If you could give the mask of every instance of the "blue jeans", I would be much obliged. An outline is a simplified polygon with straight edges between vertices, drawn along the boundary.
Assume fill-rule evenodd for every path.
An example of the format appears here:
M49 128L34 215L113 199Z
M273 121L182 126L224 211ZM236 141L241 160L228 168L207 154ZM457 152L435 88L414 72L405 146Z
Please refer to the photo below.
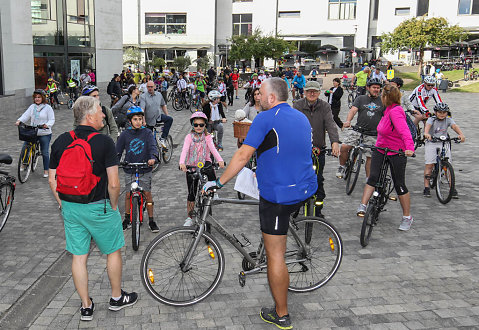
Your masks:
M173 118L164 114L161 114L160 118L156 121L159 122L163 122L164 124L162 135L161 137L162 139L166 139L168 137L169 131L171 127L173 122Z
M49 166L49 146L51 139L52 134L48 134L50 135L41 136L37 136L38 140L40 144L40 149L42 154L44 170L48 172ZM25 141L24 146L27 144Z

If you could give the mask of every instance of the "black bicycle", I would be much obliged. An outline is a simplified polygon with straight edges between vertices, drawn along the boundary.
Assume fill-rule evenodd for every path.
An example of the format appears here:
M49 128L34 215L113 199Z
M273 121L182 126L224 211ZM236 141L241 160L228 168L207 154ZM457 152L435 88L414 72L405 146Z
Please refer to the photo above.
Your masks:
M161 137L164 127L164 123L160 122L157 122L156 126L151 128L157 145L158 155L159 155L158 160L153 167L153 172L156 172L159 168L162 161L166 164L169 163L172 157L174 147L172 138L170 134L164 140L165 148L161 142Z
M7 171L0 170L0 233L5 225L10 213L14 199L15 185L15 177L11 176ZM12 158L8 155L4 154L0 154L0 164L8 165L12 163Z
M390 173L390 164L388 152L393 152L398 154L401 156L405 156L404 152L400 150L399 151L387 148L383 148L370 145L363 145L363 147L372 149L373 150L380 150L384 151L384 157L381 165L379 178L375 186L375 190L372 195L371 199L369 201L366 213L365 212L361 230L360 240L361 246L366 247L369 243L370 237L375 226L377 226L379 218L379 214L383 211L388 200L397 201L397 196L389 196L394 189L394 185Z
M421 129L420 125L421 121L416 125L417 132L415 142L414 140L415 146L415 150L424 145L426 140L424 136L424 129ZM431 117L431 113L428 111L425 113L426 119L422 120L423 123L424 121L424 126L427 119L427 118ZM405 111L413 115L416 114L412 111L407 110L409 111Z
M447 148L451 148L451 142L459 143L461 142L460 138L451 138L447 136L442 136L438 138L432 137L430 142L442 142L442 148L436 148L436 161L432 173L428 178L431 188L435 188L438 200L443 204L447 204L452 198L455 187L455 176L453 167L446 155L447 153Z

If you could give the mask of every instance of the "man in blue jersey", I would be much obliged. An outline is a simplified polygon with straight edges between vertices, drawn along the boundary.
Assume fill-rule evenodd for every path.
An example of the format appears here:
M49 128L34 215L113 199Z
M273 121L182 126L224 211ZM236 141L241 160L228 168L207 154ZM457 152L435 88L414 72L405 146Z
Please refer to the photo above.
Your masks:
M275 308L262 308L260 316L266 322L275 324L282 329L292 329L291 321L288 313L287 298L289 283L289 274L284 258L286 247L286 237L289 225L290 214L297 210L303 201L309 198L317 189L317 180L313 169L311 156L312 148L312 140L311 127L306 116L292 107L286 102L288 98L288 88L286 82L280 78L272 78L264 81L261 85L260 92L261 98L260 103L264 110L256 116L241 147L234 155L229 165L221 177L215 181L210 181L203 187L204 191L221 188L241 170L256 151L257 153L257 166L256 173L260 195L259 213L261 229L264 241L268 263L267 271L269 284L275 303Z

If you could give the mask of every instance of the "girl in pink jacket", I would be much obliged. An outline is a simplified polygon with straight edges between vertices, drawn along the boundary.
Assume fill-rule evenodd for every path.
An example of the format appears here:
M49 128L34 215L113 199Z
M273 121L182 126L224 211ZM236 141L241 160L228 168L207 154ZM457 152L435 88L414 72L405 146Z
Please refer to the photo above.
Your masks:
M396 152L388 152L391 174L394 184L403 212L402 220L399 229L405 231L409 230L413 220L410 214L410 195L405 184L405 172L407 160L405 156L410 156L414 155L414 142L407 124L404 109L400 106L401 98L401 93L398 88L388 85L383 90L381 99L383 104L386 108L382 118L377 127L377 138L376 147L393 149L394 150L402 150L405 155L394 153ZM366 209L366 205L375 189L375 185L379 179L381 165L384 157L384 151L374 148L371 161L370 175L364 189L362 200L357 212L357 216L364 216Z
M189 226L193 225L192 212L194 210L199 178L193 175L195 170L188 171L186 166L197 166L200 162L206 165L211 164L211 153L219 163L220 168L224 168L224 162L214 145L212 136L206 131L207 117L203 112L197 111L189 118L192 126L192 130L185 138L179 163L179 166L182 171L186 173L186 177L188 190L187 205L187 217L183 226ZM213 168L206 173L209 181L216 180L215 174Z

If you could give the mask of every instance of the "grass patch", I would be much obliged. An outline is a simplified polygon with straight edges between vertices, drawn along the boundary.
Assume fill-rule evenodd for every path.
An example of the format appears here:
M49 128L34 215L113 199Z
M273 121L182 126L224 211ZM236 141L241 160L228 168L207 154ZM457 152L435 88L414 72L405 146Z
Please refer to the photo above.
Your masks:
M403 87L404 90L414 90L420 83L421 85L421 79L418 75L417 72L396 72L395 76L403 79L404 80L413 80L404 84Z
M458 88L454 88L447 91L454 92L466 92L479 93L479 82L477 82Z

